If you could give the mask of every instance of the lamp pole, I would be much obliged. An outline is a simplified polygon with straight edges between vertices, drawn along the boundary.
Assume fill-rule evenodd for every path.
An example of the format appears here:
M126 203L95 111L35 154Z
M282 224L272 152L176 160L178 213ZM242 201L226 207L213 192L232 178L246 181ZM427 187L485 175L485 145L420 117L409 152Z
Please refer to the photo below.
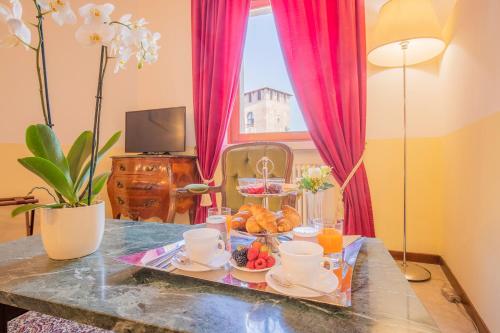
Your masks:
M403 142L403 157L404 161L403 170L404 175L403 178L403 261L401 265L401 268L407 280L414 282L423 282L429 280L431 277L431 273L422 266L407 262L407 52L409 44L408 40L399 42L402 51L403 61Z

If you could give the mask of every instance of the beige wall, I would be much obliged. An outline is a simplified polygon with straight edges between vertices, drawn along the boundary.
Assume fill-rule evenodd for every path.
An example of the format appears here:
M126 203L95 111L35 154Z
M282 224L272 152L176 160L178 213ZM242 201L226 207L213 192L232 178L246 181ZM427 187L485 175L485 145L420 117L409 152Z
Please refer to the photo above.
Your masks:
M499 266L500 256L497 246L497 237L500 233L498 202L500 195L500 159L498 153L500 145L500 103L498 99L500 88L500 66L498 62L500 47L495 41L500 33L500 22L497 16L500 11L500 2L496 0L483 0L479 1L460 1L457 6L455 35L442 59L440 73L440 91L443 109L448 115L447 122L456 130L442 138L443 163L444 204L444 234L442 254L492 332L500 332L500 320L497 309L500 298Z

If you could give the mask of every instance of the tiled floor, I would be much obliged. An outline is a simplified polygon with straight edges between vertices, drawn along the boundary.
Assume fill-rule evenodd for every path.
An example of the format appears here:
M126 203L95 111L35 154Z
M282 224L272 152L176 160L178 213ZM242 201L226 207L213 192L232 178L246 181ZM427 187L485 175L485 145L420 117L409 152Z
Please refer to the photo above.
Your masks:
M461 305L451 304L441 295L441 289L444 284L449 284L442 270L439 265L421 264L431 271L432 275L432 280L425 282L411 284L417 295L421 300L440 328L445 333L471 333L476 331L467 316ZM25 236L25 231L24 216L20 216L15 219L9 218L10 209L4 208L0 208L0 242L4 242L17 239ZM39 233L39 223L35 224L35 233Z
M468 316L462 306L448 302L441 293L441 290L444 285L450 285L443 271L439 265L425 264L419 264L426 268L432 273L432 279L426 282L410 283L415 292L436 322L443 333L471 333L476 331Z

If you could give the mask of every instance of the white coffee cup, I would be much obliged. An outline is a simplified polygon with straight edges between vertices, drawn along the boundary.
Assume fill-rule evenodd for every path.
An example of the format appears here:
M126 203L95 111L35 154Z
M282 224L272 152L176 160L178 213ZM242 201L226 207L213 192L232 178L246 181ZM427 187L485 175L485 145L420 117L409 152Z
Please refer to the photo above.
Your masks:
M328 258L323 256L323 248L318 244L306 241L290 241L279 244L279 249L282 267L287 279L293 283L312 285L319 274L320 270L329 270L321 265L324 263L329 262Z
M195 261L208 264L218 255L223 254L225 246L224 242L220 239L221 235L219 231L211 228L200 228L190 230L183 233L183 237L185 241L186 254L187 254L189 258Z

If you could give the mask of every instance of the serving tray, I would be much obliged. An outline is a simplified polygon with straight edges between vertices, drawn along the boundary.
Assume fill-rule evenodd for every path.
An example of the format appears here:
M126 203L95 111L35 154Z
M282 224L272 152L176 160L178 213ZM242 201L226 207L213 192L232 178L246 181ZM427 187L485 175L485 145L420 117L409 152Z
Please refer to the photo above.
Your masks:
M124 263L136 266L162 271L167 274L181 275L199 280L203 280L217 283L223 285L253 290L257 292L282 295L267 285L265 281L265 276L266 272L246 272L233 268L229 263L220 269L206 272L189 272L177 269L170 265L162 268L156 265L158 258L167 257L167 255L184 244L182 240L165 246L120 257L115 258ZM344 236L343 269L336 274L339 279L339 286L335 292L329 296L325 296L310 298L297 298L315 303L327 304L336 306L347 307L351 306L351 285L354 268L359 251L363 243L363 238L358 236ZM254 240L249 237L245 237L231 236L231 245L233 249L238 245L243 245L247 246ZM288 239L281 239L282 242Z

